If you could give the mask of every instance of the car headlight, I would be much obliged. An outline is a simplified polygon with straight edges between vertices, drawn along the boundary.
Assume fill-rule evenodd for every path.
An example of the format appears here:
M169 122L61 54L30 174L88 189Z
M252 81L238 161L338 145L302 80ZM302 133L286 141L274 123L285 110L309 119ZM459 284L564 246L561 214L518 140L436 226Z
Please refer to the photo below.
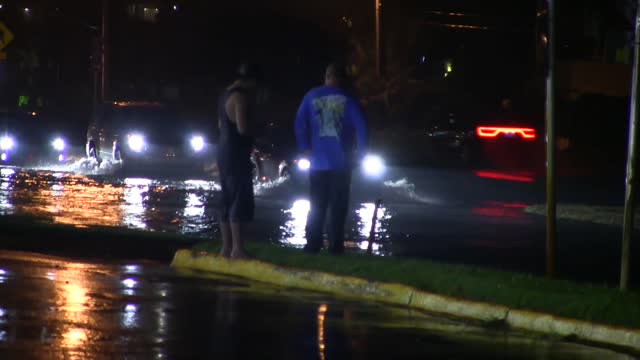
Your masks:
M305 158L302 158L298 160L298 168L302 171L308 171L310 168L311 164L309 160Z
M7 151L13 149L15 145L15 143L13 138L9 136L4 136L0 138L0 150Z
M190 141L191 146L194 152L200 152L204 149L205 145L205 141L203 137L201 136L193 136Z
M365 174L370 177L378 177L382 175L385 171L385 165L383 160L381 157L374 155L368 155L363 158L362 164L362 169Z
M65 150L66 148L66 142L61 138L55 138L52 143L52 147L57 151L61 152Z
M128 136L128 144L130 149L135 152L139 153L143 151L146 145L145 140L143 136L138 134L133 134Z

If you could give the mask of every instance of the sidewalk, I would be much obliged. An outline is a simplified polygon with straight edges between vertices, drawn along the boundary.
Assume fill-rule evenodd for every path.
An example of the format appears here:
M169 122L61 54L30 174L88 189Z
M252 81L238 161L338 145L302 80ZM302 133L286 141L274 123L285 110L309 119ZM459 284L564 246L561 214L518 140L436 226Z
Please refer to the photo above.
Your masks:
M572 204L558 204L556 209L558 219L589 222L597 224L621 227L623 223L623 207L613 206L596 206ZM525 208L525 212L531 214L546 216L546 204L529 206ZM640 217L636 216L634 220L634 227L640 230Z

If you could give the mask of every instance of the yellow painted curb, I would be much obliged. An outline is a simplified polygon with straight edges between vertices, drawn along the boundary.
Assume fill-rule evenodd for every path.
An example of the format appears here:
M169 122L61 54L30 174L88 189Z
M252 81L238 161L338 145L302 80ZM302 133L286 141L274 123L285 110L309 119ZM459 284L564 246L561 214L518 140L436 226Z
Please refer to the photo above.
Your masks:
M254 260L229 260L205 253L196 253L189 250L178 250L170 266L232 275L281 286L298 288L334 294L347 297L354 297L397 305L408 306L434 313L468 319L484 321L500 321L516 329L575 338L580 340L629 348L636 351L640 351L640 329L628 329L563 318L547 314L513 309L503 306L459 299L426 292L405 285L375 282L353 277L337 275L322 272L290 269Z

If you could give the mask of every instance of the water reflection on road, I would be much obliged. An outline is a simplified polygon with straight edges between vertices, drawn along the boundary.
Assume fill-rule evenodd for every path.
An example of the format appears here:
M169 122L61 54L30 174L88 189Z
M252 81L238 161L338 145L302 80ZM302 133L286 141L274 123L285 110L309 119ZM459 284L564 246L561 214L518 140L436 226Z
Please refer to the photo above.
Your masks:
M176 232L187 234L205 235L212 233L214 224L213 213L204 205L208 198L212 198L217 186L213 181L159 181L142 178L115 179L103 176L88 176L69 173L57 173L26 171L3 168L0 174L0 215L29 215L56 223L73 225L78 227L99 226L122 227L146 230Z
M0 272L4 273L5 281L0 283L0 359L234 359L272 358L277 359L361 359L378 358L401 359L429 358L442 359L631 359L627 355L599 348L567 342L557 338L530 337L525 334L484 328L411 310L336 298L328 295L275 287L217 275L172 270L154 263L88 263L24 253L0 252Z
M152 231L170 232L209 237L216 231L216 214L214 205L219 187L214 181L194 180L178 181L141 178L128 178L120 179L107 176L85 175L61 172L27 171L2 167L0 174L0 215L30 215L45 221L82 227L97 226L120 227ZM280 222L274 241L292 246L299 247L305 244L305 227L310 204L306 198L292 199L290 205L283 205L279 212L281 216L271 216L269 221ZM374 203L365 202L354 207L349 218L347 233L347 246L356 249L367 249L374 208ZM376 225L376 242L372 245L376 255L385 253L381 244L389 240L388 226L392 215L383 205L378 211L379 220ZM257 197L267 196L271 190L288 185L283 180L256 185Z
M119 178L107 175L85 175L67 172L24 170L13 168L0 168L0 215L28 215L44 221L81 227L99 226L116 227L211 237L217 232L216 219L216 205L219 195L219 185L209 180L180 180L137 178ZM384 200L377 213L374 242L371 246L373 253L379 255L413 254L413 250L407 248L406 234L416 234L427 240L438 231L456 232L458 226L441 226L442 221L455 221L465 225L464 229L474 233L493 232L496 225L530 226L532 219L522 212L528 203L518 200L509 202L483 200L464 206L441 202L450 193L435 186L438 176L427 182L428 187L416 185L405 179L382 183L379 188L370 188L354 182L351 209L348 216L345 236L347 248L357 251L368 250L375 206L373 202L378 197ZM303 184L281 180L256 184L255 191L258 198L256 240L276 242L287 246L300 247L305 244L305 229L310 205ZM457 180L459 186L453 189L477 188L483 184L470 182L474 177ZM441 200L431 202L436 191ZM453 179L460 175L446 173ZM446 178L440 183L450 186Z

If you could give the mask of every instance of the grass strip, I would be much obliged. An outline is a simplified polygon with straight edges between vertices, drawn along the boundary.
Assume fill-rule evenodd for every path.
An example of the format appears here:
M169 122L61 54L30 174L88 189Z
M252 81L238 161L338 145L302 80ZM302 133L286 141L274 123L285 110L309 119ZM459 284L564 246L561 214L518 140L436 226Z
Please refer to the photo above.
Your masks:
M503 305L511 308L546 313L568 318L630 328L640 328L640 292L622 292L618 290L597 285L581 284L560 280L551 280L526 274L499 271L483 268L434 262L425 260L387 257L373 257L362 254L347 254L337 257L326 254L312 255L304 253L299 250L267 244L251 243L246 247L256 259L280 266L352 276L374 281L408 285L426 291L457 298ZM219 252L219 242L203 242L194 245L196 251Z

